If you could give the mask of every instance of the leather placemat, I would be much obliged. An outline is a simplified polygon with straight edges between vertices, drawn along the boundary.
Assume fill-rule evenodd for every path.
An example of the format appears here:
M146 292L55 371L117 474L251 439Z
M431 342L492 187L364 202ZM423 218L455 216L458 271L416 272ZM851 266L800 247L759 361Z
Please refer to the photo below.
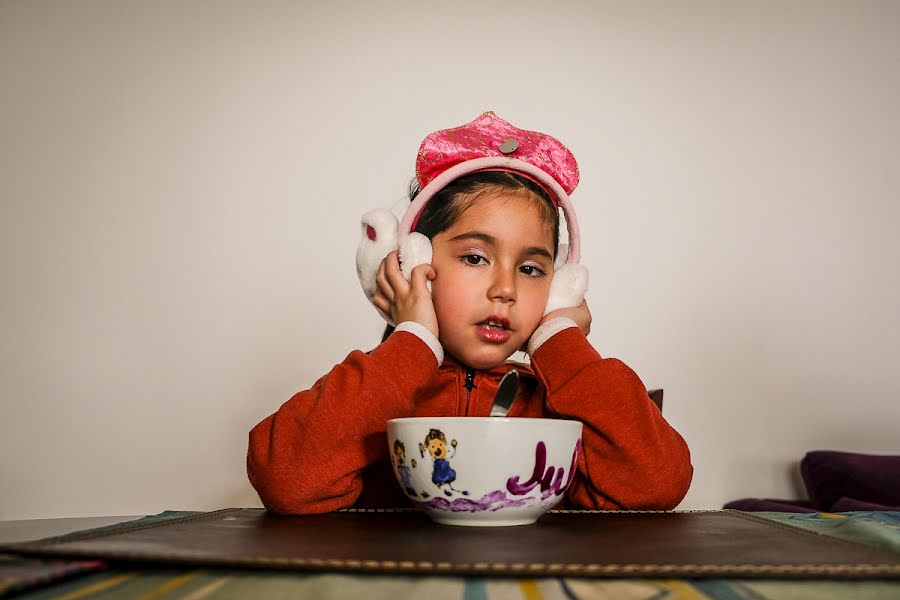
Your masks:
M332 571L521 576L663 577L900 578L900 554L793 528L737 511L661 512L598 511L563 511L546 513L536 524L516 527L466 527L437 525L415 510L351 510L319 515L288 517L274 516L260 509L227 509L158 523L137 524L110 532L90 531L33 542L0 546L0 550L41 557L92 558L117 562Z

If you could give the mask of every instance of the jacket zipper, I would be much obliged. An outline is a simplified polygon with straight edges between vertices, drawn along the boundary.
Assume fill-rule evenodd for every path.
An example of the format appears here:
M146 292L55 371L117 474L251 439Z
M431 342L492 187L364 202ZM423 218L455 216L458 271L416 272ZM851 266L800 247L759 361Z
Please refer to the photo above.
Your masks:
M466 389L466 403L464 415L468 417L469 411L469 407L471 392L475 386L474 381L476 373L476 370L471 368L467 368L465 378L465 382L464 386Z

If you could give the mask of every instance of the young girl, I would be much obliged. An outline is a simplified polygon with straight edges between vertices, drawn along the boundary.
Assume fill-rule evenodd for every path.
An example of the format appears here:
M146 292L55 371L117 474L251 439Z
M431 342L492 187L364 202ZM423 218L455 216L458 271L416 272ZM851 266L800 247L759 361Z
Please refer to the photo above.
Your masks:
M405 274L396 250L379 262L370 299L397 327L370 353L355 351L307 390L298 393L250 432L247 472L267 510L285 514L320 513L348 507L396 507L407 503L392 473L385 423L392 418L415 416L488 416L501 377L513 367L520 373L520 386L507 416L575 419L584 422L583 449L564 505L588 509L671 509L682 500L693 476L688 448L679 434L665 421L636 374L619 360L601 357L587 340L592 314L578 293L547 313L548 302L565 285L556 259L559 248L559 209L563 210L569 232L569 260L577 256L577 226L568 196L577 184L578 168L569 150L551 136L518 129L488 112L469 124L429 135L420 149L410 209L400 226L424 235L431 243L431 258ZM531 356L530 366L506 361L521 348Z

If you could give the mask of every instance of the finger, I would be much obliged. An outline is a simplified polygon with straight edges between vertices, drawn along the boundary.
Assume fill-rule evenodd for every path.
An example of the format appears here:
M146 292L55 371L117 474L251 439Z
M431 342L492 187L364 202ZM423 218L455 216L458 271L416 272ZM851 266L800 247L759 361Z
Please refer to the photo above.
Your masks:
M385 256L379 264L376 274L376 278L380 276L383 277L384 275L385 270L385 266L387 259Z
M391 302L386 299L384 295L376 293L373 299L373 304L380 310L390 315Z
M591 312L587 303L584 299L581 306L588 317L590 320L592 317Z
M426 282L430 279L434 278L434 270L431 265L426 263L418 266L414 268L411 274L411 288L416 290L428 292Z
M384 261L385 267L385 275L388 283L393 289L395 293L403 293L408 289L409 284L401 273L397 250L392 252L387 255Z
M587 300L583 300L580 308L582 309L585 316L586 323L584 328L584 332L585 336L589 335L591 330L592 316L586 301Z
M376 275L376 297L380 292L388 301L392 301L395 295L395 291L388 282L385 274L384 261L383 261Z

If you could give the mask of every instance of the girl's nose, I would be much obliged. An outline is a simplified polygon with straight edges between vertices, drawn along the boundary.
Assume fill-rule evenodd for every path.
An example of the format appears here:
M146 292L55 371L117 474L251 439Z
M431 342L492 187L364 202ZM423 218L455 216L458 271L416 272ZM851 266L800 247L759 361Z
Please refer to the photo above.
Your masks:
M515 275L509 273L503 269L498 269L495 273L488 291L488 295L491 300L505 302L515 302L516 296Z

